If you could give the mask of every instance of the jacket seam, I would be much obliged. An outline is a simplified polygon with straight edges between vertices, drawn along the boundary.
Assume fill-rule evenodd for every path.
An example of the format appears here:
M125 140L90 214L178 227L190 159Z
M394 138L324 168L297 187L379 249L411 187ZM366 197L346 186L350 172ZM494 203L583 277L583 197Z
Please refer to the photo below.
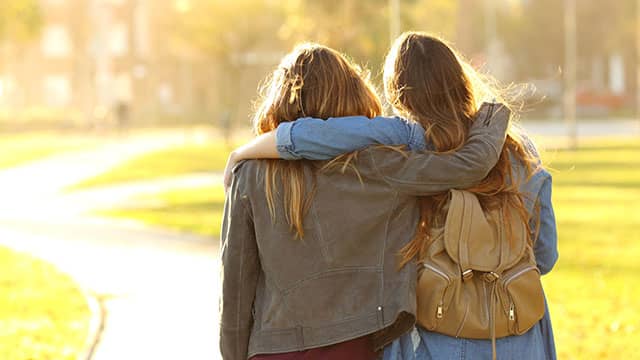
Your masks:
M325 275L331 275L340 273L359 272L381 272L380 266L371 266L365 267L359 266L361 267L343 267L335 269L327 270L322 270L324 271L314 273L296 282L290 286L281 290L282 294L285 295L296 289L306 282L312 280L316 280L325 277Z
M489 143L490 146L494 153L494 157L495 155L498 159L500 155L500 151L497 148L493 143ZM480 135L482 134L477 134Z
M386 250L387 248L389 236L389 225L391 218L393 212L389 211L387 217L385 228L385 236L382 250L379 255L378 266L383 269ZM377 304L384 304L384 284L385 280L384 271L381 271L379 276L380 280L380 284ZM393 205L390 209L395 209L398 201L398 192L394 192L394 196ZM382 316L382 321L384 324L384 314L379 311L377 312Z
M329 256L328 251L325 240L322 227L319 221L317 213L317 209L315 203L316 202L312 202L311 207L314 222L314 226L317 230L318 236L319 239L315 240L320 244L322 254L325 261L328 261Z
M250 201L250 197L247 191L246 186L242 186L239 190L238 197L241 203L246 214L253 222L253 214L251 210ZM240 164L235 167L233 173L234 181L240 181L240 175L236 173L236 169L239 169ZM238 183L238 187L240 187L241 183Z
M239 300L236 305L236 328L241 329L240 323L241 321L240 316L241 312L242 298L242 284L236 288L236 295ZM241 249L240 258L240 263L239 270L238 279L241 283L243 280L244 269L245 261L245 240L243 236L240 248ZM239 337L236 337L236 353L240 355L241 351L242 345Z

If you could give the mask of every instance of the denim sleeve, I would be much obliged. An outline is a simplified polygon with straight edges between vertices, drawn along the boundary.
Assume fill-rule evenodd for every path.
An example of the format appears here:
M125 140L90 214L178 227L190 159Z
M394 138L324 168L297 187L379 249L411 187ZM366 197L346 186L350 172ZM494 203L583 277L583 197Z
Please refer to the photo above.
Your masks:
M524 130L524 129L520 128L520 133L523 143L524 147L535 157L538 159L540 159L539 151L538 151L534 141L528 136Z
M558 246L556 222L553 207L551 202L552 192L552 177L544 170L546 176L538 193L537 201L539 207L539 219L534 216L532 227L535 228L535 223L539 220L538 236L534 245L534 251L538 267L543 275L551 271L558 258Z
M302 118L292 122L281 123L276 130L276 136L277 148L281 158L291 160L297 159L326 160L342 154L365 148L374 144L393 145L407 145L410 150L421 150L425 149L424 130L420 125L398 117L377 117L372 119L362 116L352 116L346 117L330 118L326 120L311 118Z

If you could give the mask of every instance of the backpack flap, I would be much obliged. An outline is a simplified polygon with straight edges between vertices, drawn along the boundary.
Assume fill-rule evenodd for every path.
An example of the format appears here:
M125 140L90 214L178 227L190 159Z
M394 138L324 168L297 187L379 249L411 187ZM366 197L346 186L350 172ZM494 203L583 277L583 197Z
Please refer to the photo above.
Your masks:
M451 197L444 229L444 238L445 248L450 258L459 265L463 275L470 270L481 272L499 272L514 265L523 255L526 248L526 241L519 241L526 236L526 229L517 216L515 210L510 213L512 219L508 222L511 227L511 233L516 241L509 241L501 211L491 211L488 215L484 212L475 194L462 190L451 190Z

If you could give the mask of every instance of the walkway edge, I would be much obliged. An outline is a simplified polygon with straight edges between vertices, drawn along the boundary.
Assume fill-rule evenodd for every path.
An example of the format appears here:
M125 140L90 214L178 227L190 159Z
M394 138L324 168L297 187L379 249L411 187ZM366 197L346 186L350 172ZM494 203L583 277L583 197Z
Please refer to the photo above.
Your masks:
M77 356L77 360L91 360L101 339L101 336L105 327L106 313L104 306L97 295L89 293L83 289L82 293L89 308L91 315L88 332L82 352Z

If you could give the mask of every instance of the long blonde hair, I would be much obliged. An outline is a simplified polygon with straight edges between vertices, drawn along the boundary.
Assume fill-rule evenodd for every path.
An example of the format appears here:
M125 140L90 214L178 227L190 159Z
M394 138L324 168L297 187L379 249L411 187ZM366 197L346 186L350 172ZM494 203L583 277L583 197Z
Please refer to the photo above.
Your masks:
M361 69L349 61L339 52L318 44L306 43L297 46L283 58L276 70L269 76L261 89L262 98L253 119L256 134L260 134L274 130L280 123L292 121L302 117L326 118L358 115L373 117L380 115L382 108L379 98ZM293 161L267 160L265 176L265 191L271 216L275 218L276 214L275 195L278 191L278 186L282 187L286 219L292 229L300 239L304 236L303 221L310 202L313 197L313 191L305 193L304 171L307 161L303 160ZM313 171L314 167L306 167Z
M435 152L452 152L462 147L466 141L471 126L478 109L478 100L494 99L509 106L509 102L489 77L480 75L450 46L439 38L421 32L408 32L401 35L394 43L386 59L384 73L384 85L387 98L392 107L403 116L418 122L425 128L425 138L434 148ZM529 229L529 215L524 206L523 196L518 190L517 182L523 180L514 178L511 163L512 157L524 165L529 176L533 173L537 161L529 149L524 145L521 137L515 128L511 127L497 163L484 180L466 190L476 193L484 209L502 209L508 220L509 213L506 209L511 206L517 209L520 219ZM401 267L424 252L430 241L430 232L433 227L442 225L444 215L442 210L448 201L448 193L420 198L421 216L415 236L401 251Z

